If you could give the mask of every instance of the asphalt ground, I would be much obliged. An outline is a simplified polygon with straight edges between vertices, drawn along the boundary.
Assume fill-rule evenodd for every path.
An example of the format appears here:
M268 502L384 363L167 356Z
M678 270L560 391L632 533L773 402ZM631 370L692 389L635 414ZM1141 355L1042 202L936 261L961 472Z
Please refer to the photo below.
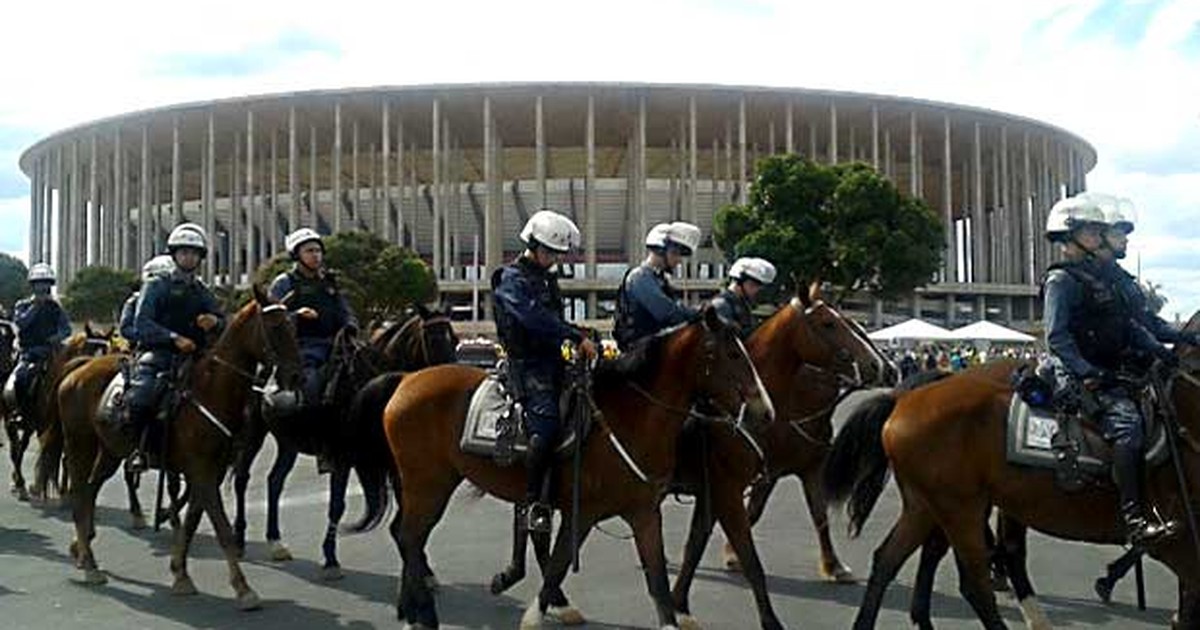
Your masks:
M201 594L188 597L171 596L168 563L172 532L131 531L122 480L114 478L102 489L94 550L110 581L103 587L78 586L67 550L74 532L67 509L33 507L4 492L0 497L0 629L91 630L149 628L236 628L295 630L302 628L399 628L393 606L399 561L385 527L364 535L342 537L340 550L346 578L335 582L320 581L320 541L325 528L325 478L318 475L313 460L303 457L290 477L281 512L284 537L296 558L289 562L269 562L265 541L265 475L274 455L271 440L256 464L249 497L250 540L243 570L263 601L262 610L241 613L234 608L227 569L209 523L204 520L192 548L190 572ZM835 542L841 556L861 580L856 586L823 582L818 573L816 539L796 480L782 481L755 533L776 612L789 628L844 628L850 625L862 595L872 550L882 540L899 508L895 488L889 488L860 538L847 540L844 516L834 515ZM536 592L539 577L531 560L531 576L504 596L494 597L487 591L492 574L503 566L509 554L510 507L490 498L471 500L461 488L430 541L430 560L442 583L437 599L444 628L517 628L524 606ZM1147 561L1148 611L1136 610L1132 575L1118 586L1112 605L1101 604L1092 591L1092 582L1121 549L1073 544L1033 534L1030 540L1030 569L1044 608L1056 628L1164 628L1175 604L1176 580L1158 564ZM568 577L564 590L590 621L588 628L652 628L656 620L626 525L611 520L590 537L582 555L583 573ZM722 570L719 531L707 550L692 593L693 611L706 628L756 628L758 622L751 595L740 576ZM932 601L938 628L976 628L979 622L959 595L953 562L943 562ZM914 556L888 591L878 628L908 627L907 608L917 562ZM679 560L692 507L668 497L663 506L668 559ZM1011 598L999 595L1004 618L1015 627L1022 625L1020 612ZM347 522L361 512L362 498L354 481ZM153 498L154 479L147 476L140 492L147 507ZM12 468L4 456L0 474L6 480ZM232 486L223 486L227 506L232 510Z

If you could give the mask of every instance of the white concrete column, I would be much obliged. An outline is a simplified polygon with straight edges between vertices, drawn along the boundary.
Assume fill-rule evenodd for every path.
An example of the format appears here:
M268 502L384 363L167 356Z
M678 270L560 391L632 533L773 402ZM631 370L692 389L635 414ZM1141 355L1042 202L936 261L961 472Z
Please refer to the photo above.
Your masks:
M57 221L55 257L55 269L60 273L64 272L66 265L67 226L69 210L67 189L69 180L66 174L63 148L61 144L55 149L55 178L58 193L56 207Z
M490 96L483 96L483 160L485 188L484 221L483 231L484 241L484 256L485 272L482 277L489 278L493 271L503 264L503 243L500 223L502 219L501 211L502 201L499 194L497 165L495 159L495 122L492 110L492 102ZM486 308L490 315L491 309L489 299Z
M698 122L696 100L694 95L689 97L688 150L688 180L687 203L687 221L695 224L697 220L697 205L698 201L697 190L698 164Z
M547 171L546 166L546 148L544 130L543 105L543 97L539 94L535 100L535 153L538 208L542 208L546 206L547 199L546 178Z
M916 111L910 112L909 147L909 155L910 195L915 198L920 198L919 182L918 145L918 125Z
M830 103L830 138L828 150L829 164L838 164L838 148L839 143L838 134L838 124L836 103Z
M228 271L230 278L230 286L236 286L240 284L245 262L243 255L242 242L242 202L239 177L241 170L241 135L235 131L233 135L233 153L232 166L230 172L229 223L228 227L229 257Z
M597 238L596 204L595 200L596 186L595 123L595 111L594 96L589 94L588 99L585 135L586 157L586 171L584 203L586 240L585 255L585 275L590 282L597 278L597 258L596 254ZM589 292L587 306L588 317L595 318L597 314L597 298L595 292Z
M955 223L953 215L953 176L951 146L951 126L949 116L943 115L943 163L942 214L945 240L944 281L949 282L957 282L957 244Z
M30 178L30 205L27 252L27 259L30 264L40 261L38 246L40 241L39 228L41 223L39 201L39 177L36 157Z
M746 129L746 101L744 95L739 98L738 119L738 139L739 153L738 190L738 204L746 204L748 200L746 161L747 136Z
M895 178L891 140L891 130L884 129L884 153L883 162L884 174L886 178L892 181L895 186L896 183Z
M406 215L405 208L406 195L405 190L405 142L402 110L398 106L395 117L396 137L395 166L398 189L396 199L396 243L402 247L406 246L405 233L405 219Z
M981 132L981 126L979 122L974 123L972 170L973 180L972 213L973 219L973 245L975 249L974 263L975 267L975 282L990 282L990 275L987 265L989 258L989 250L986 233L983 192L983 174Z
M343 232L342 183L342 112L341 101L337 100L334 106L334 136L332 154L332 171L333 209L333 229L335 233Z
M432 103L431 130L433 190L431 196L433 200L433 265L436 276L440 279L445 279L445 271L443 255L443 229L442 212L443 208L441 190L442 173L441 164L441 131L440 100L435 98Z
M873 168L879 170L880 166L879 155L879 130L878 107L873 104L871 110L871 159Z
M1003 246L1001 250L1004 273L1003 281L1010 283L1019 281L1019 277L1014 274L1015 266L1015 259L1020 257L1014 255L1014 245L1019 242L1014 239L1012 218L1013 214L1010 194L1008 138L1006 126L1002 126L1000 132L1000 162L999 166L1000 198L1000 205L1002 213Z
M216 192L216 163L215 159L216 151L216 143L214 113L210 108L207 123L207 137L205 145L206 156L205 187L207 191L204 200L203 224L211 240L211 247L213 251L205 260L205 277L210 283L217 272L217 254L219 242L216 232L215 204Z
M264 216L261 229L264 233L264 240L269 251L261 253L264 260L274 256L278 252L282 251L283 245L281 238L287 236L279 234L277 217L279 210L278 143L276 130L273 126L270 132L270 204L264 204ZM266 210L269 206L269 216Z
M351 153L352 161L351 174L352 180L350 194L351 204L355 224L353 229L367 229L365 218L361 202L360 187L359 154L359 123L356 117L352 123Z
M151 233L153 224L150 197L150 186L151 182L149 136L148 126L143 123L141 139L141 167L139 181L140 192L139 197L138 220L138 247L137 258L140 264L148 259L152 254L152 246Z
M318 150L317 130L315 125L310 124L309 131L309 176L308 180L309 188L309 197L311 209L311 216L307 217L306 224L314 229L318 228L319 206L318 200L319 190L317 179L317 162Z
M644 94L639 97L639 103L637 127L637 180L636 184L637 196L637 223L638 229L635 244L648 232L647 208L647 177L646 164L647 122L646 99ZM634 250L640 252L640 247Z
M816 127L815 123L810 121L807 126L808 127L809 149L807 157L814 162L818 160L817 151L817 142Z
M786 105L785 147L788 154L792 154L795 152L794 133L794 107L792 102L788 101Z
M179 130L179 116L174 116L172 123L172 151L171 194L172 228L183 221L181 181L182 183L181 150L181 146Z
M86 229L87 239L86 265L98 264L100 260L101 247L100 242L100 207L98 191L98 170L97 139L94 133L90 138L90 147L88 171L88 181Z
M119 126L113 132L113 151L111 160L112 174L112 191L110 197L110 229L108 237L111 245L108 253L109 263L118 269L126 266L123 254L126 231L126 222L124 218L125 209L121 195L123 180L121 135Z
M254 139L254 119L252 110L247 109L246 120L246 150L245 173L245 203L244 212L246 228L246 269L248 276L252 279L259 262L258 243L255 196L254 175L255 148Z
M391 209L390 152L391 139L390 124L390 105L386 100L381 107L381 173L383 212L383 225L382 235L385 240L395 242Z
M1021 213L1021 218L1024 223L1024 230L1023 248L1024 258L1022 262L1022 280L1029 285L1035 285L1037 276L1037 272L1034 266L1034 246L1036 242L1041 240L1041 228L1035 224L1033 217L1034 204L1032 195L1030 154L1029 149L1029 132L1025 131L1022 138L1022 168L1020 205Z
M774 120L768 120L768 155L774 155L778 152L776 150L775 127Z
M290 233L298 228L300 224L299 215L300 198L299 187L299 157L297 137L296 109L293 104L289 109L288 124L289 159L289 172L288 176L289 184L289 218L287 231Z

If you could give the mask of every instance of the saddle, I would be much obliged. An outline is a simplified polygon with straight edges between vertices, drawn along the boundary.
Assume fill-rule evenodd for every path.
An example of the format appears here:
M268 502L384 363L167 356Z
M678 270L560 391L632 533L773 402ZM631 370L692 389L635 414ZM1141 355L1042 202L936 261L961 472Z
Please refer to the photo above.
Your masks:
M513 397L504 372L500 371L489 374L473 393L470 400L460 439L460 449L467 454L494 458L499 465L506 466L523 460L528 450L528 437L525 432L521 404ZM560 421L563 431L555 451L558 458L566 458L572 454L576 444L586 440L593 424L591 413L586 415L587 420L579 431L572 420L579 404L592 405L591 401L580 401L574 387L567 386L560 395Z
M16 387L17 370L14 369L9 372L4 384L1 400L5 409L17 411L18 409Z
M97 424L104 433L105 443L118 456L125 457L137 446L141 436L131 425L125 398L132 362L129 358L122 358L121 368L105 388L100 400L97 412ZM171 419L175 417L184 399L177 384L182 375L186 375L191 362L187 361L174 369L171 376L162 378L165 386L158 399L157 412L153 420L143 430L147 432L145 455L152 466L159 466L162 445Z
M1088 405L1072 405L1038 399L1033 405L1021 394L1026 388L1019 384L1017 393L1012 396L1008 412L1006 439L1006 460L1012 464L1055 471L1057 485L1065 492L1076 492L1092 487L1111 485L1112 448L1104 438L1104 431L1094 420L1095 410ZM1145 451L1146 467L1150 469L1164 463L1169 456L1166 431L1154 402L1156 395L1149 386L1141 391L1138 399L1146 425L1147 447Z

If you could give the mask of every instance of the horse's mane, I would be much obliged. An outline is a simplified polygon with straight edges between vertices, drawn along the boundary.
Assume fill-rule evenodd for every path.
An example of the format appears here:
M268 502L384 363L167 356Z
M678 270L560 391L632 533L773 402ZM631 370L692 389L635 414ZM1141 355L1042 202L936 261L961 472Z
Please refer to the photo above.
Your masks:
M222 346L228 342L230 336L235 329L239 329L251 318L255 316L258 311L259 306L257 300L252 297L248 302L240 307L229 319L226 325L217 339L209 348L210 351Z
M678 332L690 326L696 322L686 322L662 330L651 336L639 341L631 348L613 360L599 362L594 372L595 382L597 386L618 384L630 380L638 380L651 375L650 372L657 372L660 367L663 352L668 340Z

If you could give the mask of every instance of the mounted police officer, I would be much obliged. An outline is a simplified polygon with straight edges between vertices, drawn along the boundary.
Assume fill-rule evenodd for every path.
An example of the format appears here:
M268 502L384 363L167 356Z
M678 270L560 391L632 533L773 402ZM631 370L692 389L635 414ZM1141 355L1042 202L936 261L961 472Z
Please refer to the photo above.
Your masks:
M302 228L287 235L285 245L294 263L289 271L279 274L271 284L270 294L273 299L286 303L296 322L296 331L303 363L303 394L305 406L316 406L322 404L325 368L332 350L334 337L344 328L352 337L358 333L358 322L338 286L335 275L323 266L324 247L322 238L314 229Z
M527 248L515 261L497 269L491 279L497 334L507 354L510 386L524 409L524 428L528 437L526 502L527 528L531 531L550 531L552 521L550 472L560 433L559 396L565 374L560 344L565 340L579 343L581 352L589 359L596 355L595 345L581 330L567 323L563 316L563 306L556 275L552 269L570 249L579 245L581 233L570 219L553 211L542 210L531 216L519 235Z
M1161 343L1200 345L1200 336L1196 332L1177 329L1150 309L1147 297L1136 278L1116 262L1127 257L1128 236L1134 231L1134 207L1131 200L1092 193L1080 193L1083 197L1096 200L1104 212L1108 227L1105 233L1106 248L1101 249L1099 258L1106 263L1105 268L1131 306L1134 318Z
M643 263L627 272L618 291L614 338L622 350L627 350L638 341L669 327L689 321L697 312L679 302L677 292L670 284L668 276L686 257L690 257L701 241L700 227L684 222L656 224L648 233L644 243L649 253Z
M131 348L137 344L137 337L135 323L136 308L141 292L140 290L130 295L123 305L119 322L118 332L129 343ZM174 263L170 255L160 254L150 259L143 265L141 273L141 282L144 287L151 279L160 275L168 275L174 270Z
M144 450L148 427L157 414L160 400L167 384L163 379L170 376L183 358L206 348L207 336L223 326L224 316L217 301L209 289L195 274L208 251L208 238L203 228L193 223L183 223L174 228L168 236L167 250L175 266L170 273L152 277L144 284L136 306L134 325L141 354L125 396L131 434L138 437L138 446L129 458L130 470L144 470L146 466Z
M735 325L739 335L744 339L749 336L755 326L752 310L758 295L764 286L772 283L776 276L776 269L773 264L762 258L744 257L736 260L730 268L729 273L731 281L712 301L712 305L722 319Z
M1082 396L1094 396L1100 407L1105 436L1113 445L1113 473L1120 500L1120 510L1131 545L1142 546L1152 544L1170 533L1172 526L1147 519L1142 498L1141 475L1143 464L1143 420L1134 393L1116 378L1132 351L1141 351L1166 361L1174 361L1174 355L1155 340L1135 319L1134 309L1109 274L1101 257L1106 246L1105 232L1109 226L1100 205L1085 196L1060 200L1050 211L1046 227L1046 238L1060 245L1065 261L1051 266L1043 283L1047 343L1061 391L1083 391Z
M28 270L28 281L32 289L32 295L17 302L14 308L14 323L18 329L19 359L13 375L18 410L24 417L31 412L36 378L43 374L48 360L61 343L71 335L70 323L64 310L50 292L56 281L56 273L47 263L36 263Z

